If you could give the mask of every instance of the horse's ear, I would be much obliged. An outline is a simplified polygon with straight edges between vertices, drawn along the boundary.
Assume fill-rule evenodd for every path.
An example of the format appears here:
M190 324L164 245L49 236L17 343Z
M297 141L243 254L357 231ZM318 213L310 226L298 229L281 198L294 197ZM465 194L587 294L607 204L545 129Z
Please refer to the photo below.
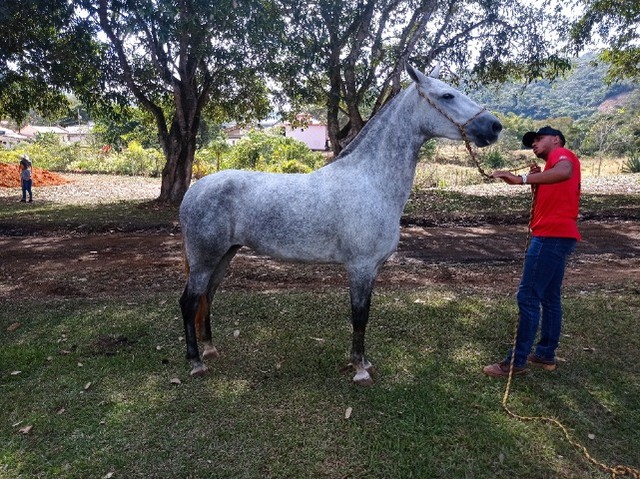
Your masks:
M421 82L421 78L419 78L423 75L415 69L407 62L405 64L405 68L410 77L414 82L419 84Z
M440 66L439 64L434 67L429 75L430 77L435 78L437 79L439 76L440 75L441 65Z

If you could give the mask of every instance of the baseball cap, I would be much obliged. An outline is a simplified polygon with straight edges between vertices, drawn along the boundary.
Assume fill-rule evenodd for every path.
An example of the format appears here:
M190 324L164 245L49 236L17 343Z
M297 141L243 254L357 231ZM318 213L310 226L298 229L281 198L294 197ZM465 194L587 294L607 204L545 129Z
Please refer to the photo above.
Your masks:
M563 147L566 142L565 138L561 131L553 128L549 126L544 126L536 132L528 132L522 137L522 142L527 148L531 148L534 140L536 136L545 135L555 136L559 136Z

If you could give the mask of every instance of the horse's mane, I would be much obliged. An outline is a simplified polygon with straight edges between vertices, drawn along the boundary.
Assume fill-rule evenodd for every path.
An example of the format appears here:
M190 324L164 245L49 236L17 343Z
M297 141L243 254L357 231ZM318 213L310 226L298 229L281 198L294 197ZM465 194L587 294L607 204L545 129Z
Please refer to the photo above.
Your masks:
M371 118L367 121L364 127L356 136L339 154L334 161L336 161L348 155L353 152L368 134L372 127L381 121L382 113L389 109L390 105L396 102L400 94L396 94L393 98L383 105L383 107Z

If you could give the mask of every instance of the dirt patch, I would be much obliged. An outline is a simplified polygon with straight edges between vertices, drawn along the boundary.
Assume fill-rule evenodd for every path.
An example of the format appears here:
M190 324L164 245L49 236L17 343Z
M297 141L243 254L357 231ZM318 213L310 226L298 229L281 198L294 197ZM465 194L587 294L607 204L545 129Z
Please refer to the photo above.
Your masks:
M68 180L58 174L36 167L32 167L32 178L34 187L53 186L62 185L68 183ZM20 188L21 186L20 173L19 164L6 164L0 163L0 187L5 188Z
M177 300L184 285L185 277L180 235L166 232L151 232L130 234L116 233L100 235L71 235L39 237L0 237L0 256L3 262L0 277L0 300L18 297L50 297L125 298L155 291L173 291ZM510 294L515 291L521 271L526 234L525 228L516 225L498 226L436 228L422 227L403 227L398 250L383 267L376 288L405 289L433 286L443 286L477 291ZM566 288L589 289L610 289L638 281L640 277L640 223L629 221L616 223L594 222L583 224L581 228L584 238L570 262L565 283ZM233 261L222 289L250 291L291 290L347 290L348 285L345 270L340 265L310 264L277 261L258 255L247 249L242 249Z
M167 292L178 299L184 285L185 276L179 227L124 230L113 228L90 232L82 228L28 232L19 221L5 224L0 237L0 301L28 297L51 298L134 298L150 292ZM408 289L439 286L480 293L514 294L521 272L527 229L525 224L491 224L485 216L473 222L436 222L432 225L404 218L398 250L383 267L377 282L377 289ZM640 281L640 222L634 208L628 214L582 218L580 228L583 238L569 264L565 282L566 289L594 289L609 290L630 284L634 292ZM275 261L243 248L235 258L222 285L222 290L267 291L272 290L347 291L348 283L345 269L338 265L291 263ZM64 174L68 184L35 190L37 200L71 205L117 201L121 199L152 199L158 196L160 179L151 178ZM637 195L640 187L637 176L628 176L585 181L585 189L600 194ZM490 194L513 193L514 188L491 184ZM9 201L15 190L0 188L0 200Z

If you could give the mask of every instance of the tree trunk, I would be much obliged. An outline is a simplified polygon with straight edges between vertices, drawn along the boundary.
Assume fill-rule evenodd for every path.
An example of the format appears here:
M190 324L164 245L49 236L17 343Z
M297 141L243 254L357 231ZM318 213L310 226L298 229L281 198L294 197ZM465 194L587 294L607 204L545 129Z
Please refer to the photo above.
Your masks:
M176 82L174 86L175 112L169 131L159 137L165 155L166 163L163 169L162 176L161 191L158 201L176 205L180 204L191 183L196 147L196 139L201 120L200 112L207 96L207 89L203 88L204 92L199 98L193 82Z
M161 192L158 201L177 205L181 202L183 197L190 185L192 177L192 169L196 148L195 133L184 136L175 133L178 129L172 128L167 147L165 147L165 154L166 162L162 172Z

